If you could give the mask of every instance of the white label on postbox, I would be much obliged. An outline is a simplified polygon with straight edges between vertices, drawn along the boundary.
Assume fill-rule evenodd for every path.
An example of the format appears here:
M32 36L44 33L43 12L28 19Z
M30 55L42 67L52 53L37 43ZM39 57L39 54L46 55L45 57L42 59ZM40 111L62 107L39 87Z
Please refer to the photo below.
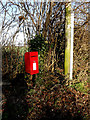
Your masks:
M33 63L33 70L36 70L36 63Z

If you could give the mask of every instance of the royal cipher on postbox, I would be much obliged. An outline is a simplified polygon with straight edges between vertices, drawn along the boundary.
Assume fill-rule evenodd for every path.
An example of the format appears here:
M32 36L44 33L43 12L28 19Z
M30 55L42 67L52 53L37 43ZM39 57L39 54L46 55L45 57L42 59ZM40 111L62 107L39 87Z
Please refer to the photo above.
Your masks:
M32 74L31 75L39 73L39 69L38 60L38 52L26 52L25 55L25 72Z

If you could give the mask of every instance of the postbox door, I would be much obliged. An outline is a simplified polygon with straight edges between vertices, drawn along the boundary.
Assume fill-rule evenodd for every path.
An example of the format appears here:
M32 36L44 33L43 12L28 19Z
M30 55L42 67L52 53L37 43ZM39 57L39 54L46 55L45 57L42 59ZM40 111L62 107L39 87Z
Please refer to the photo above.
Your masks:
M30 66L31 70L30 69L31 73L31 74L35 74L39 72L38 67L38 56L31 56L30 59L30 64L31 68Z

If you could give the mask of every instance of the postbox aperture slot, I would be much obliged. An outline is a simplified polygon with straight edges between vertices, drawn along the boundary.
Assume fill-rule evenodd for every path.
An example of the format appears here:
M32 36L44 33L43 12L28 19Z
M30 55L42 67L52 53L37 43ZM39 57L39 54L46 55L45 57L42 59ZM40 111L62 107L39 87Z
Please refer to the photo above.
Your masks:
M38 57L36 56L30 56L33 57Z

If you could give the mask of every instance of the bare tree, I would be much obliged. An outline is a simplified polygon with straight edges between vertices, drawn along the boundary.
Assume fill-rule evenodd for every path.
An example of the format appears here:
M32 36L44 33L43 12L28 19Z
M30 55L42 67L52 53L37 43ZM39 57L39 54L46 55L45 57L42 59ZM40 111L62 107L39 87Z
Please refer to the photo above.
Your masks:
M46 44L47 42L47 47L48 51L43 53L44 55L44 67L53 72L54 71L58 69L62 71L63 71L64 67L64 60L65 40L65 4L67 4L68 3L58 2L37 2L33 1L33 2L22 1L18 0L17 2L13 0L13 1L8 0L8 2L4 3L0 2L1 6L2 23L2 27L1 28L0 33L2 33L2 43L3 45L8 44L13 44L16 38L17 40L18 38L19 32L22 32L24 36L24 44L27 44L27 41L30 41L37 33L38 35L42 34L45 40L44 41ZM88 13L86 9L86 7L88 3L86 3L86 5L83 3L77 3L77 6L75 3L75 10L74 8L75 14L75 31L74 35L75 39L78 39L78 34L80 34L79 39L83 39L82 38L82 35L87 31L88 15ZM78 12L79 18L77 15ZM74 49L75 50L76 50L75 46ZM73 44L76 44L76 40L75 43ZM74 57L76 60L75 56Z
M89 58L88 53L88 43L89 37L88 39L89 32L88 34L89 30L88 32L89 28L88 24L89 22L89 3L85 3L86 2L82 3L76 3L74 7L75 9L74 8L75 12L75 16L74 25L75 23L74 32L75 30L74 35L74 81L72 82L76 83L80 82L81 85L82 83L85 88L86 85L85 84L87 83L88 77L88 56Z

